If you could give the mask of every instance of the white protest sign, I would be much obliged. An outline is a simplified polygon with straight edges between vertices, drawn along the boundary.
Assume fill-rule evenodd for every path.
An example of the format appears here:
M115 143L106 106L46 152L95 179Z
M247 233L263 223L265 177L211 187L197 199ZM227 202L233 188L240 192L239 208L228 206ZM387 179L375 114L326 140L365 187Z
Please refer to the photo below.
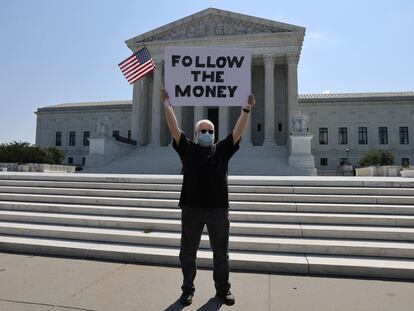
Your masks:
M251 92L251 53L249 49L238 48L194 47L167 47L164 52L165 68L165 87L170 99L170 103L174 106L243 106L247 103L248 97Z

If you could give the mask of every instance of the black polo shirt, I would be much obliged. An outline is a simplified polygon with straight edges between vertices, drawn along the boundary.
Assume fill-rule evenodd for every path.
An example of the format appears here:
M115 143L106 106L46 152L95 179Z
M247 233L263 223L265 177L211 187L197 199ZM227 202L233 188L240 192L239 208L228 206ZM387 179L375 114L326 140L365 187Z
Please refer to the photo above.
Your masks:
M232 132L224 139L219 141L211 147L203 147L187 138L185 134L181 132L180 142L178 146L173 138L173 148L177 151L183 165L183 183L180 197L179 206L182 207L186 205L194 207L211 208L229 208L228 195L228 186L227 182L228 176L228 162L233 155L239 148L240 138L236 144L233 144Z

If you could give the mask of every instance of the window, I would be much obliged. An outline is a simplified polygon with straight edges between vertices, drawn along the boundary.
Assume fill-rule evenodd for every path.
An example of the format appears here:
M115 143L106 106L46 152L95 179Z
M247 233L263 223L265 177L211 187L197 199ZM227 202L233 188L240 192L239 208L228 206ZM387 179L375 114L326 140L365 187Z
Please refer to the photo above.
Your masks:
M113 135L112 133L113 137L115 137L119 136L119 130L115 131L113 131Z
M328 128L319 128L319 144L328 144Z
M347 128L345 127L340 127L338 130L338 135L339 135L338 139L338 143L341 144L348 144L347 132Z
M88 138L90 137L90 132L88 131L84 131L83 134L83 146L89 146L89 142Z
M408 167L409 165L409 158L402 158L401 161L401 165L404 167Z
M73 164L73 157L68 157L68 164Z
M69 146L75 146L76 144L76 133L75 131L71 131L69 135Z
M367 137L367 127L359 127L358 130L358 138L359 144L368 144Z
M131 139L131 130L128 130L128 139Z
M379 144L388 144L388 138L387 127L379 127Z
M408 127L399 127L400 143L401 144L409 144L408 133Z
M61 146L62 144L62 132L56 132L55 141L55 146Z
M86 158L84 157L82 157L82 165L85 166L86 160Z
M320 165L323 166L327 166L328 164L328 158L320 158Z

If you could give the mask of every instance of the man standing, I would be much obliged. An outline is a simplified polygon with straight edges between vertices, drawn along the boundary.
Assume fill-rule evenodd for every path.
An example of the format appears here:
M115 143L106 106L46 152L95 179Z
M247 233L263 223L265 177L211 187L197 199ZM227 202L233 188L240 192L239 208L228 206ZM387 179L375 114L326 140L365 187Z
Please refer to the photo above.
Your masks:
M239 149L239 143L242 135L247 126L249 115L255 103L254 96L250 95L232 132L224 139L214 144L214 126L212 122L205 119L197 122L195 128L195 143L191 140L180 130L172 107L169 102L167 92L162 89L161 100L164 104L166 119L173 138L173 147L177 152L183 164L183 182L179 204L182 210L181 217L181 223L182 229L181 233L180 260L183 276L182 294L179 301L185 305L191 304L195 289L194 284L197 269L196 262L196 256L204 226L207 226L211 246L213 253L213 261L214 269L213 276L217 295L226 305L234 305L235 299L230 291L228 246L229 242L229 224L228 211L229 207L227 178L228 172L228 163L233 154Z

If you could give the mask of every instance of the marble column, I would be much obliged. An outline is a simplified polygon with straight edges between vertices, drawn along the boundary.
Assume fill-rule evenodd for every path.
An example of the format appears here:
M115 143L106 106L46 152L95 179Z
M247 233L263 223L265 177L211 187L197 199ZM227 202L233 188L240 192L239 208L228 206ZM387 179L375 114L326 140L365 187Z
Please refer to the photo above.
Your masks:
M141 97L142 93L141 91L142 83L141 79L133 84L132 108L131 121L131 138L132 140L136 140L138 143L139 137L139 113L141 101Z
M181 106L174 106L173 108L175 113L178 125L181 130L182 128L182 111L183 107Z
M156 147L160 146L161 116L160 117L161 111L161 102L160 100L161 84L156 72L154 70L153 77L153 84L152 101L151 118L151 122L150 145ZM162 75L162 67L160 62L156 62L156 68L158 69L159 75Z
M222 139L226 137L229 133L229 107L223 106L225 107L219 107L219 129L220 135L219 139Z
M149 81L150 77L149 76L145 76L142 80L141 99L140 107L139 124L140 133L139 138L138 145L146 145L148 142L148 130L149 122L148 118L149 114L149 101L150 97L149 90Z
M194 133L196 129L195 128L195 124L199 121L203 119L205 119L204 114L204 110L205 110L203 106L195 106L194 109L194 122L193 133Z
M274 94L274 90L275 86L274 81L274 61L272 55L264 55L265 79L265 124L264 141L263 145L275 145L275 115Z
M173 106L173 109L177 120L178 126L179 127L182 132L183 130L182 125L182 121L183 107L181 106ZM170 147L172 144L172 138L168 144Z
M288 85L288 99L287 103L288 103L287 107L288 111L288 123L289 127L288 136L292 131L292 127L291 120L293 116L297 114L298 110L298 89L297 72L298 56L294 55L288 55L287 59L288 67L287 73Z
M245 130L245 131L242 136L241 145L244 147L248 146L252 146L251 131L252 118L251 113L253 112L249 113L248 121L247 126Z
M172 137L167 121L164 109L164 105L160 102L161 107L160 110L160 146L170 146L172 142ZM165 85L165 73L163 73L164 70L159 70L162 83L161 86ZM164 69L164 63L161 61L158 66L163 68Z

